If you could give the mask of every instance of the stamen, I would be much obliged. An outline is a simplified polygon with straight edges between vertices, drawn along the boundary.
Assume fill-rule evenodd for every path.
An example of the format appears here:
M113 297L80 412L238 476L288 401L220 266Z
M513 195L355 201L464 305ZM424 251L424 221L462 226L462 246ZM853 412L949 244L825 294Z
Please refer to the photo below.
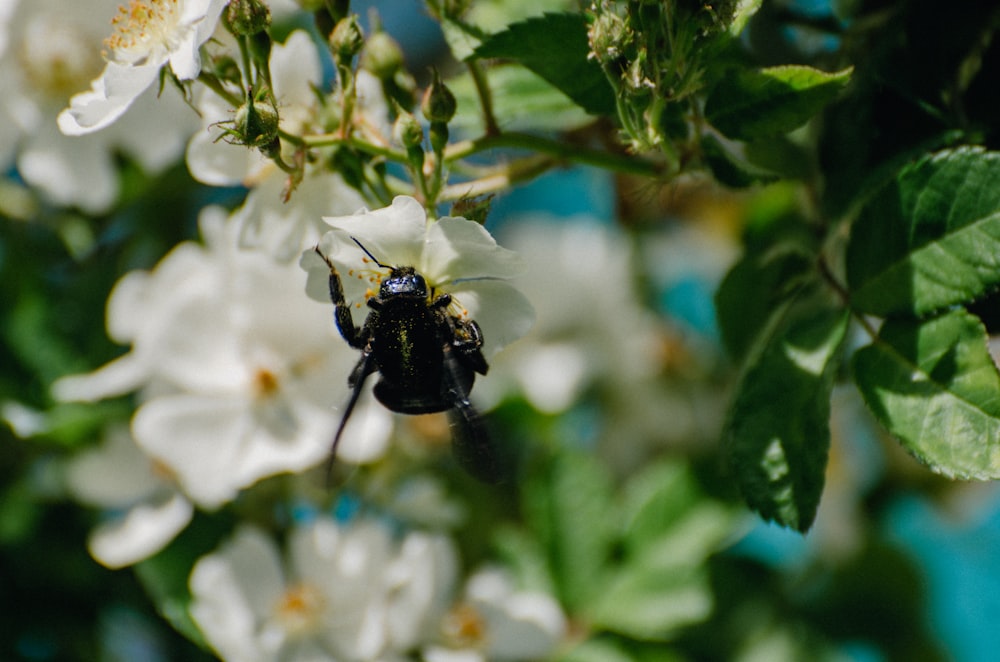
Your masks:
M176 31L181 12L178 0L130 0L128 7L120 6L117 15L112 19L113 33L104 41L111 54L105 53L105 57L127 63L138 63L147 58L155 51L162 49L169 50L177 38Z
M289 586L275 607L275 614L278 620L292 633L299 634L314 631L321 622L321 617L326 605L324 597L320 591L313 585L303 583Z

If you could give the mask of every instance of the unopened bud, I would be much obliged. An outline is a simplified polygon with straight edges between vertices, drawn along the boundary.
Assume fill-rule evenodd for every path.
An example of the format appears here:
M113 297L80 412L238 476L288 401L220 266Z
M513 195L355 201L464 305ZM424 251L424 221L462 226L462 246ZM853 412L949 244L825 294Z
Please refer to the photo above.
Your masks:
M347 63L359 52L364 44L364 34L354 14L337 22L329 39L331 51L339 63Z
M421 110L425 118L433 123L447 123L454 117L457 107L457 103L453 94L441 80L438 72L434 70L432 83L425 93L421 105Z
M396 41L386 33L381 30L370 35L361 54L360 66L380 79L384 81L393 79L397 71L403 67L404 61L402 51Z
M399 113L393 127L393 135L396 140L408 150L417 147L421 146L424 137L422 128L413 115L405 111Z
M232 142L250 147L263 147L272 143L277 136L279 125L279 116L277 107L270 93L262 95L260 99L250 99L236 110L233 120L233 129L227 130Z
M269 8L263 0L230 0L224 14L224 21L229 30L236 36L250 36L266 30L271 25L271 16Z

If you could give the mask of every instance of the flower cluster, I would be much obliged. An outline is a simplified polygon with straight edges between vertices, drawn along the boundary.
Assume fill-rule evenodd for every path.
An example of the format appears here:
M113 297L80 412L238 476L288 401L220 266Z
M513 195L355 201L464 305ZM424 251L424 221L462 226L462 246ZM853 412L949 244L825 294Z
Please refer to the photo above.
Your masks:
M133 346L127 354L88 375L65 377L53 389L60 399L89 401L139 390L141 403L132 420L132 434L147 463L129 459L129 465L167 477L167 484L204 509L216 509L262 478L282 472L300 472L322 461L338 420L333 404L343 400L352 353L334 341L329 310L303 297L304 275L293 265L277 265L267 253L237 248L238 222L211 208L202 215L202 232L207 245L181 244L151 272L131 272L117 284L108 302L108 330L113 339ZM122 461L123 453L135 454L124 441L109 441L98 457L82 456L75 469L80 494L87 495L86 476L105 483L104 490L117 480L124 481L112 505L138 518L163 497L149 483L124 470L100 478L85 467ZM383 451L392 425L385 411L363 403L341 455L347 461L364 462L377 458ZM138 559L98 553L98 559L120 566ZM157 547L151 542L136 547L148 553Z
M191 573L192 615L214 650L227 660L310 660L333 659L349 661L403 659L404 654L419 648L427 661L532 660L549 654L566 633L565 618L557 603L544 593L519 591L503 573L485 567L467 581L464 597L458 594L459 569L457 552L447 536L412 531L397 541L384 524L370 518L360 518L345 524L321 517L291 530L283 556L270 537L251 527L242 528L216 552L200 559Z

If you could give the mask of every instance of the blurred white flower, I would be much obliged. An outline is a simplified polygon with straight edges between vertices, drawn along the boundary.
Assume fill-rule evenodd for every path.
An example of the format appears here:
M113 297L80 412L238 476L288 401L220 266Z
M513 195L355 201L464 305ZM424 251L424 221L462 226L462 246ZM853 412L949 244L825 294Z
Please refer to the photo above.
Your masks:
M360 307L377 290L380 279L389 274L375 266L358 245L357 241L383 265L414 267L426 280L433 293L451 293L454 307L461 316L478 322L484 334L484 356L489 356L526 333L533 322L534 312L528 300L507 280L522 271L522 261L516 253L501 247L481 225L463 218L447 217L432 222L418 201L409 196L397 196L389 207L372 211L364 210L352 216L332 217L323 219L334 229L324 234L319 244L320 251L331 260L341 275L346 302ZM300 263L309 275L307 294L318 301L329 301L329 268L315 251L306 250Z
M656 317L640 305L633 281L632 254L625 236L586 219L558 222L526 218L514 223L505 235L505 243L524 256L530 267L516 282L537 307L538 320L530 335L503 355L491 374L492 379L478 393L486 401L497 402L508 392L521 392L539 412L556 413L571 407L585 390L597 382L613 390L646 380L661 370L657 360L659 333Z
M88 375L63 378L52 387L56 397L67 400L93 400L142 388L144 401L133 417L132 430L139 447L174 474L180 487L197 505L212 509L232 499L240 490L269 475L305 470L323 460L340 417L334 407L346 397L346 377L355 359L353 351L334 341L329 309L303 298L304 275L293 265L281 265L262 252L237 249L235 222L224 218L224 211L209 209L201 218L205 248L188 242L175 248L151 273L129 273L116 285L108 304L108 331L114 340L133 343L131 352ZM363 400L350 424L354 429L337 456L347 462L368 462L384 453L391 430L391 416L371 400Z
M156 464L136 446L128 429L111 429L100 445L76 455L67 466L67 481L71 492L82 502L105 509L107 518L95 527L88 538L88 549L93 557L107 567L117 568L133 564L156 553L172 540L191 520L193 513L192 503L176 490L176 486Z
M59 128L67 135L81 135L102 129L116 121L129 107L159 76L161 68L168 64L176 78L188 81L197 77L201 69L200 48L212 35L227 0L130 0L127 7L122 6L113 20L113 31L106 41L107 61L102 74L93 80L90 90L73 96L68 107L58 117Z
M453 642L452 646L431 646L424 652L426 662L475 662L529 660L543 659L551 655L567 633L567 622L560 606L550 595L541 592L517 590L508 574L499 568L485 568L478 571L467 581L464 600L452 609L443 621L444 638Z
M451 541L442 535L408 532L399 543L386 526L371 520L357 520L343 526L325 518L291 531L284 560L274 542L258 529L244 527L218 551L197 561L190 578L191 615L211 646L223 660L246 662L317 660L387 660L414 648L430 634L446 609L457 577L457 558Z
M85 87L101 68L101 40L107 30L108 18L119 0L95 0L70 4L61 0L8 0L0 9L0 31L7 45L0 49L0 88L5 92L0 99L0 165L5 165L16 156L16 165L22 177L55 204L77 206L89 213L104 213L117 198L119 183L115 161L116 151L124 151L148 171L157 172L176 160L183 148L183 141L197 123L193 113L183 111L183 101L176 95L167 95L157 103L156 90L150 89L114 129L97 135L69 139L58 131L55 118L73 93Z

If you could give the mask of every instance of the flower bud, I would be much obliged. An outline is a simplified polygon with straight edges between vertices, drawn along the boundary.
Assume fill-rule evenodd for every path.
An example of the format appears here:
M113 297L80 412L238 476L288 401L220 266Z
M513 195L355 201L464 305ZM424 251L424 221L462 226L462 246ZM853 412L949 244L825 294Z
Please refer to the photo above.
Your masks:
M494 199L494 194L489 194L484 196L468 197L461 198L455 202L450 211L450 216L455 217L461 217L479 223L480 225L484 224L489 213Z
M407 149L420 146L423 141L423 130L420 124L416 120L413 115L405 111L401 111L396 120L393 127L393 135L396 140Z
M404 61L402 52L396 41L386 33L381 30L370 35L361 55L360 67L374 74L378 79L385 81L393 79L397 71L403 67Z
M622 56L628 47L631 37L623 19L614 13L605 12L598 15L588 31L588 37L590 46L591 56L603 63L611 62Z
M361 49L364 44L364 35L355 15L352 15L337 22L329 38L330 49L336 60L341 63L348 63Z
M262 147L271 144L277 136L279 125L279 116L277 108L272 96L268 93L263 95L257 95L262 98L249 99L236 110L233 120L233 129L227 130L233 142L251 147Z
M433 123L447 123L453 118L458 104L453 94L441 80L438 72L434 69L432 83L426 91L421 104L421 110L426 119Z
M229 30L236 36L247 36L254 35L267 29L271 23L271 15L268 7L263 0L230 0L224 14L224 21Z

